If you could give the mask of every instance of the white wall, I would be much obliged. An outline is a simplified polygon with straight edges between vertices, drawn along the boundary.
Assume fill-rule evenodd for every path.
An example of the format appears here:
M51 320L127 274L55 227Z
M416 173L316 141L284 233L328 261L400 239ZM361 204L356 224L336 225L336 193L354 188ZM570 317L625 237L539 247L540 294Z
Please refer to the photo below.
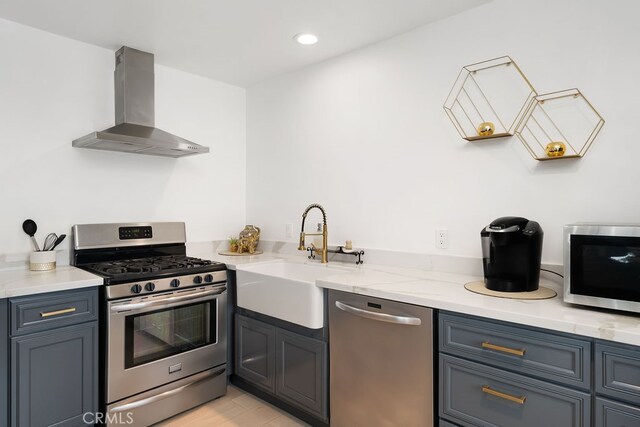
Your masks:
M303 210L309 203L318 202L327 208L330 244L350 239L360 247L473 256L480 256L479 231L492 220L503 215L521 215L540 222L545 231L543 261L562 262L562 225L574 221L640 222L640 144L638 140L639 86L638 81L640 28L637 24L640 5L632 0L605 2L598 0L496 0L491 3L400 36L311 67L258 84L247 91L247 221L263 226L263 239L295 240ZM534 161L516 137L469 144L460 138L441 107L462 66L506 54L513 57L540 93L578 87L606 119L605 126L584 159L543 162ZM450 245L448 250L434 248L434 229L449 228ZM294 239L285 239L285 223L295 223Z
M0 253L22 253L31 249L28 238L21 230L23 219L32 218L39 224L38 236L42 242L47 232L68 233L74 223L137 221L186 221L189 241L202 241L226 238L232 230L241 230L245 222L245 90L162 66L155 66L156 102L156 126L211 148L211 153L180 159L174 159L72 148L71 140L114 125L113 86L114 52L6 21L0 20L0 188Z

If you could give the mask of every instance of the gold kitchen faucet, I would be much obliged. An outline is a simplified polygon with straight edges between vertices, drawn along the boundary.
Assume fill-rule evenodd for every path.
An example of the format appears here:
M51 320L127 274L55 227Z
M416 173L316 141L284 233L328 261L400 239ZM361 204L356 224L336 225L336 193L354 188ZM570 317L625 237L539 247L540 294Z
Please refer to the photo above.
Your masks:
M305 245L305 236L322 236L322 248L316 248L321 254L321 263L328 263L328 254L327 231L327 226L326 213L324 209L321 205L317 204L312 204L307 207L303 213L302 218L302 222L300 236L300 241L298 249L302 251L306 250ZM304 228L306 217L309 211L314 208L318 208L321 212L323 217L323 222L322 233L305 233Z

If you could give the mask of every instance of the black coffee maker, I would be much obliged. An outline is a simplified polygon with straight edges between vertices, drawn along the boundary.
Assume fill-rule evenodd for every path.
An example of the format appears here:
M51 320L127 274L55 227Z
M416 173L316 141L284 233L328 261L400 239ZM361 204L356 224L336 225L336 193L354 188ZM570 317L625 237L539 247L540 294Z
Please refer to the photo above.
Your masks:
M540 271L543 236L543 231L538 223L521 217L502 217L495 220L488 226L481 231L485 288L490 290L506 292L526 292L538 290Z

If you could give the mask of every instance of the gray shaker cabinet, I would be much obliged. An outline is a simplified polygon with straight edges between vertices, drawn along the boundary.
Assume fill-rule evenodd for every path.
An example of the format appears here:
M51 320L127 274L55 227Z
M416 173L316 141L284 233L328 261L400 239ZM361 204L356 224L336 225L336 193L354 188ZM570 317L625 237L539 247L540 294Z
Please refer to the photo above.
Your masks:
M44 426L71 427L87 425L83 419L83 414L96 412L98 407L98 354L97 289L57 292L10 299L8 304L11 312L10 363L11 368L10 389L10 422L12 427L37 427ZM86 419L93 420L93 416Z
M7 309L8 301L5 299L0 299L0 427L5 427L9 424L8 409L9 396L8 392L9 384L9 367L8 362L9 353L8 346L9 342L8 337L8 314Z
M235 340L236 350L236 374L255 385L275 393L275 327L257 320L237 315L236 320Z
M326 342L283 329L259 320L236 314L235 351L236 374L247 382L264 390L280 400L322 420L328 420L327 399L327 346Z
M276 393L287 400L319 415L326 414L326 401L325 396L327 372L326 343L318 340L312 339L281 329L276 330Z
M441 416L450 417L464 425L482 426L561 427L577 427L588 426L590 422L591 398L590 394L534 379L503 370L493 368L452 356L442 355L440 363L441 376L443 387L441 397Z
M438 425L440 426L438 427L458 427L458 426L445 420L440 420Z
M446 353L476 361L481 361L525 375L579 389L590 390L591 384L591 341L537 330L531 330L507 324L496 323L458 315L440 314L440 351Z
M82 418L84 414L95 410L95 389L97 368L95 364L95 345L97 341L97 323L90 323L60 328L52 331L18 337L11 340L12 365L12 426L44 426L55 425L60 427L85 425Z
M585 427L591 425L592 396L591 365L592 340L571 336L463 315L442 312L439 319L440 327L439 347L440 351L440 418L464 426L505 426Z
M594 425L597 427L640 427L640 409L636 406L609 400L598 396L595 400L595 421Z
M602 341L596 341L595 350L595 371L596 375L595 388L597 395L595 402L595 427L640 427L640 351L638 347Z
M601 395L630 403L636 406L640 406L640 352L638 347L597 341L596 344L595 368L596 376L596 392Z

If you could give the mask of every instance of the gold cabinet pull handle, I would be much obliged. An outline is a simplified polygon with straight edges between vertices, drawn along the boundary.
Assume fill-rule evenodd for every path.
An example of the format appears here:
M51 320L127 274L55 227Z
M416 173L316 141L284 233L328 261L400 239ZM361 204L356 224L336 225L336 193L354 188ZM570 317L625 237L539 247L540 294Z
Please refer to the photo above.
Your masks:
M487 341L486 341L481 344L482 348L484 348L501 352L515 355L520 356L524 356L525 354L525 349L515 349L507 347L496 345L491 343Z
M76 307L70 307L72 308L68 308L55 311L47 312L41 312L40 315L43 318L60 315L63 314L71 313L76 311Z
M492 389L488 386L482 386L482 392L494 396L522 405L525 403L526 397L524 396L515 396L505 393Z

